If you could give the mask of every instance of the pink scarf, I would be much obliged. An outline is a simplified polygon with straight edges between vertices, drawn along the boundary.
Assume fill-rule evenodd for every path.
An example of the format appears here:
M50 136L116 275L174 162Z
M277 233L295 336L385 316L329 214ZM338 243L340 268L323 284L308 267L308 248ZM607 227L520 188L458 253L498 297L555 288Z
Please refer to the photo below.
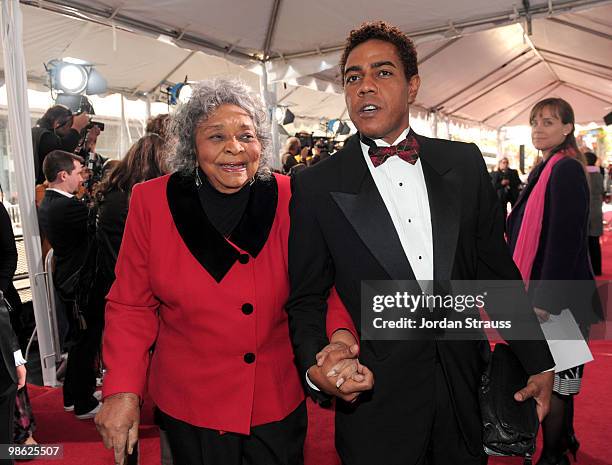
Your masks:
M513 259L518 268L527 287L528 287L533 265L538 248L542 227L546 192L552 170L556 163L567 155L567 151L560 151L550 158L540 175L535 186L531 192L527 202L516 245L514 250Z

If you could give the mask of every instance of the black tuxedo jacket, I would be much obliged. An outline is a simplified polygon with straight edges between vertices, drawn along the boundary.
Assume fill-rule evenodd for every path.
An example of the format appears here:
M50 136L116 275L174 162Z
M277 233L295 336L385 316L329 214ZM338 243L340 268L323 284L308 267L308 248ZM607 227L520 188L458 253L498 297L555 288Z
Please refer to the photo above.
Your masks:
M69 198L57 192L50 190L46 190L44 198L40 205L38 212L40 227L53 248L56 261L54 280L58 287L81 268L87 255L89 242L87 228L88 210L86 206L75 197Z
M289 241L289 267L291 291L287 306L291 334L298 363L303 373L315 363L315 354L328 342L325 335L326 301L329 290L334 284L356 327L360 327L360 285L362 280L415 280L390 216L363 158L358 136L348 139L342 151L295 176L291 206L291 227ZM375 373L375 386L372 392L362 398L356 407L338 403L336 418L336 447L346 463L377 463L385 456L385 463L412 463L417 461L428 439L434 413L434 377L436 358L441 363L447 378L457 419L467 445L476 456L482 452L481 431L477 389L484 364L483 352L489 350L486 341L363 341L359 359ZM432 226L435 280L503 279L520 280L520 275L512 260L503 236L503 217L482 156L475 145L416 136L420 146L420 156L429 199ZM545 341L511 342L511 346L528 372L532 374L551 368L554 364ZM530 307L526 305L516 309L532 321L536 332L541 335L537 321Z

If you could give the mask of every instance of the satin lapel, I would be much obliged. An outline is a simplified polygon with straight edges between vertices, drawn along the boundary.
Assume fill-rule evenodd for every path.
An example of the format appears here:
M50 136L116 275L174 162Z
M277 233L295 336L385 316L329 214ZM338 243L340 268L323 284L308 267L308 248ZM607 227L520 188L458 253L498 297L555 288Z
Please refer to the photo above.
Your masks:
M346 152L342 155L344 158L340 173L343 192L331 192L330 194L368 249L385 270L391 279L415 280L414 274L407 259L389 213L386 207L363 158L359 141L355 136L347 143Z
M428 195L432 228L434 277L435 281L450 280L454 261L460 224L460 213L461 209L459 192L460 186L456 179L453 179L454 173L452 169L452 164L445 164L445 160L452 160L451 154L443 154L435 153L430 140L420 136L416 136L420 147L419 151Z

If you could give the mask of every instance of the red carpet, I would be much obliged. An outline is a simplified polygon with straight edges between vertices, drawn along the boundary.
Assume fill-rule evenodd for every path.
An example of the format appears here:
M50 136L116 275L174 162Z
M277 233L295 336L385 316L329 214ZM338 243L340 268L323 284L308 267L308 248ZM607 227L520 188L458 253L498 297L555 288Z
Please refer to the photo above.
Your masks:
M596 360L586 366L582 392L576 397L575 412L575 431L582 444L578 454L578 464L583 465L612 465L612 454L608 448L612 446L612 341L594 340L590 345ZM78 421L73 414L63 412L61 390L29 386L30 394L38 427L35 437L41 444L64 444L64 456L63 460L36 460L37 465L113 465L113 454L104 448L92 421ZM309 402L309 428L305 452L305 465L340 465L333 446L333 411L321 409ZM145 403L140 434L140 465L160 465L159 439L156 428L153 424L151 403ZM612 280L612 232L601 238L604 269L604 275L601 279ZM603 339L607 330L609 336L612 325L612 310L607 309L607 321L592 328L593 339ZM520 465L522 461L516 458L494 458L488 461L490 465ZM384 465L384 457L379 464Z

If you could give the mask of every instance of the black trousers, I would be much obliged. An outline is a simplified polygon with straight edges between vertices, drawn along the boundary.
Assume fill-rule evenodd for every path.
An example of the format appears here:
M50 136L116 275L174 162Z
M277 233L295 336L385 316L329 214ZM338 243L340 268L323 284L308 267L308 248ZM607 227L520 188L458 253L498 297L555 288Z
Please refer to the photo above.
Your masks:
M97 297L93 295L85 317L87 328L78 332L77 339L70 349L69 352L63 391L65 405L74 405L76 415L87 413L96 407L99 402L92 396L96 388L97 360L99 355L104 323L104 306ZM67 307L73 303L66 302Z
M351 454L351 461L343 460L343 465L371 465L375 464L394 465L487 465L488 458L483 450L479 455L473 455L468 448L456 418L449 388L442 365L436 360L435 365L435 380L433 384L435 409L433 417L428 419L418 418L404 418L405 423L430 421L429 435L419 457L409 457L391 448L375 460L371 457L359 452L367 449L368 445L359 440L351 446L356 452ZM412 438L406 437L404 442L409 443ZM414 402L414 399L405 398L407 402ZM456 400L461 403L461 398Z
M17 387L13 382L2 360L0 358L0 444L13 444L13 433L14 411ZM0 465L12 465L14 461L6 459L0 459Z
M484 451L478 456L474 456L468 449L458 424L452 403L449 387L441 364L437 360L435 375L435 414L427 449L417 465L487 465L488 458Z
M304 465L303 450L307 427L307 417L305 401L300 406L284 419L280 421L253 427L249 436L235 433L220 434L218 431L194 426L174 418L160 411L161 420L167 432L173 457L174 465Z
M588 236L588 241L589 253L594 274L599 277L602 273L602 261L600 240L600 236Z

